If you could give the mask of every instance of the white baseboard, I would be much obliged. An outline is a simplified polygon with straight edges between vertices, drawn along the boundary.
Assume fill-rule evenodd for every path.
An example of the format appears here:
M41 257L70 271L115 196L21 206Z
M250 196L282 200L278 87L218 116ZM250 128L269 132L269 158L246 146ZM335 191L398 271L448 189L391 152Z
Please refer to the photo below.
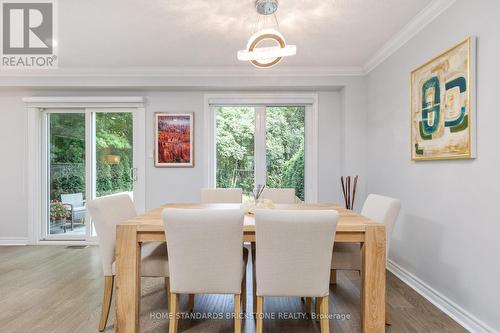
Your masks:
M470 332L477 333L500 333L492 328L470 313L449 299L408 271L391 260L388 260L388 270L437 307Z
M62 245L66 246L85 245L90 245L88 246L94 245L98 245L98 242L96 241L73 240L41 240L36 243L36 244L41 246L48 245Z
M28 245L29 241L27 237L0 237L0 246L17 246Z
M72 245L98 245L98 241L93 241L71 240L40 240L35 243L31 243L31 245L63 245L67 246ZM23 238L25 237L0 237L0 246L21 246L30 245L29 237Z

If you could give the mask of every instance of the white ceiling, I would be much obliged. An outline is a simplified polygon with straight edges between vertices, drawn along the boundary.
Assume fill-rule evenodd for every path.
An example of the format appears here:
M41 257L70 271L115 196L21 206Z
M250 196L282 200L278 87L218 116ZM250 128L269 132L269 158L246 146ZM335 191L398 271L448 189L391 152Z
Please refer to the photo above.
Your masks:
M97 0L58 0L59 34L59 68L70 68L177 67L251 66L236 59L236 51L245 47L247 39L253 32L257 17L254 8L254 0ZM326 67L362 66L432 0L280 0L280 7L277 13L281 31L285 36L288 43L297 45L297 55L286 59L279 66Z

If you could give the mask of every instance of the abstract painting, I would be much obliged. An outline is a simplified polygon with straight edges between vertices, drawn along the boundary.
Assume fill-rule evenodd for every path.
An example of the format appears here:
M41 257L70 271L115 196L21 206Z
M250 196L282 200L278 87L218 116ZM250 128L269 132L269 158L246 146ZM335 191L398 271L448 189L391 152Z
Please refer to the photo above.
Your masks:
M464 159L475 158L475 109L474 96L475 82L474 78L475 50L474 39L470 37L411 72L411 152L413 160Z
M194 167L194 113L155 113L155 167Z

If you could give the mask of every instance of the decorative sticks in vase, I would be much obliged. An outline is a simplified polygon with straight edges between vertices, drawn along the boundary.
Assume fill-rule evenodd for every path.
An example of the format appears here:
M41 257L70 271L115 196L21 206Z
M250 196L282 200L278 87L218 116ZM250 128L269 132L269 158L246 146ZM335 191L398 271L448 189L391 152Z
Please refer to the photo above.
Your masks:
M355 176L354 179L352 189L351 186L351 176L346 176L348 177L341 176L341 182L344 199L346 208L349 209L353 209L355 201L355 199L357 184L358 176Z
M258 185L254 188L253 193L254 199L256 203L260 197L266 186L267 185L257 184Z

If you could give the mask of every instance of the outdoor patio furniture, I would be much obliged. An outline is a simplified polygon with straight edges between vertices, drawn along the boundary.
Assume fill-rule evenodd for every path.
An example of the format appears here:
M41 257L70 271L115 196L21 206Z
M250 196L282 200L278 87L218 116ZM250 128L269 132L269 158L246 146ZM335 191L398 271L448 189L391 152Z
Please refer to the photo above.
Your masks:
M61 202L67 207L70 212L70 219L71 231L74 227L74 223L78 220L82 221L84 223L86 212L85 206L85 202L83 199L83 193L72 193L70 194L61 194Z

